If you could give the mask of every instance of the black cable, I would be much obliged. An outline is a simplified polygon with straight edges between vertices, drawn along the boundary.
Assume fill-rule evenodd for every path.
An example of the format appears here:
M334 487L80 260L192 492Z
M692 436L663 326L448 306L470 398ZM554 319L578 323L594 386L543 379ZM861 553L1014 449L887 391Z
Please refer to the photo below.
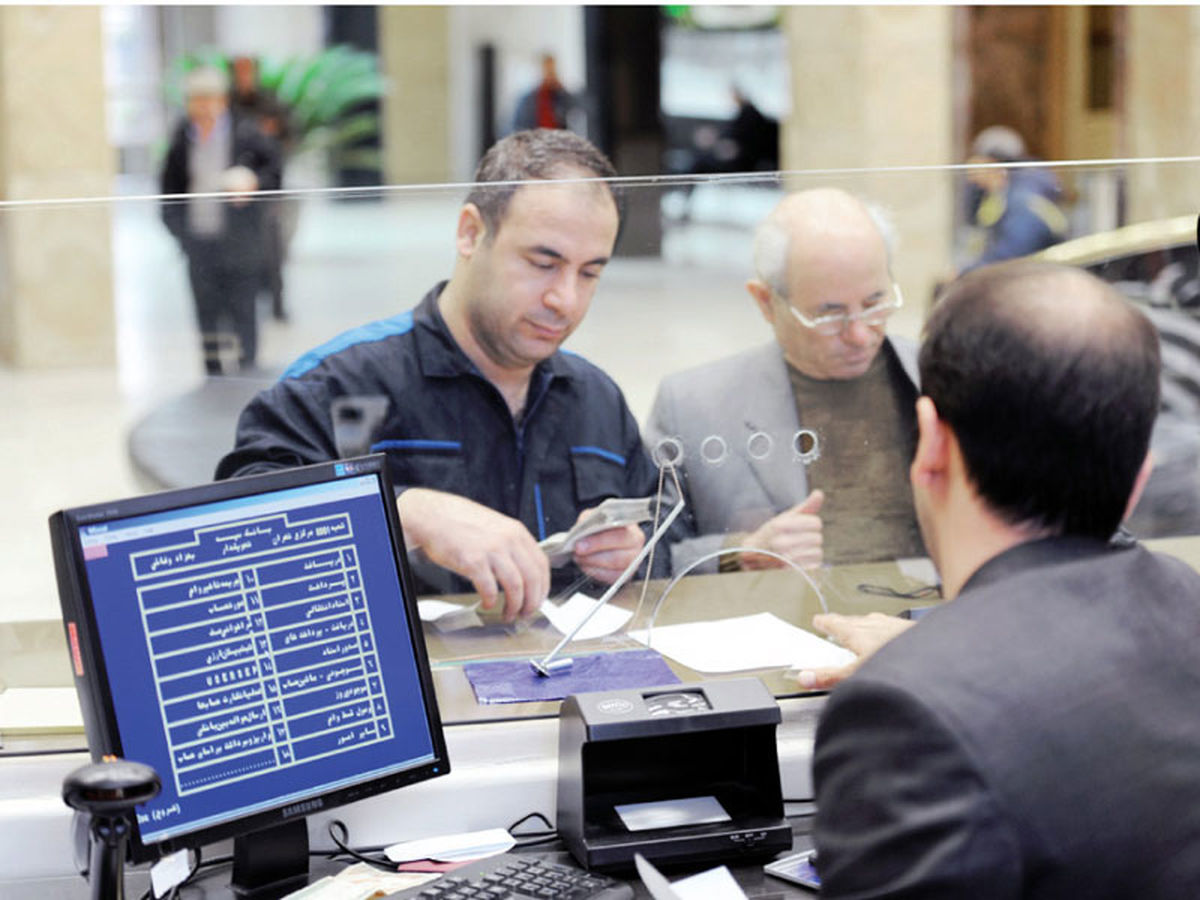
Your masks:
M330 820L328 827L329 836L342 853L360 861L392 873L397 871L396 864L385 858L372 857L351 848L346 843L349 839L348 828L341 820ZM335 832L335 826L342 832L343 838L339 838Z
M561 839L558 831L551 824L548 818L539 812L532 812L522 817L510 825L507 830L516 840L516 848L522 848L534 847L557 842ZM538 819L547 826L546 831L527 832L519 835L515 832L521 825L532 819Z
M528 840L519 840L515 845L516 848L524 849L526 848L552 844L558 843L562 840L556 832L544 836L534 837Z
M515 831L524 823L531 819L540 819L545 825L547 829L546 834L558 834L547 817L539 812L531 812L520 818L510 825L507 830L516 837ZM532 833L523 836L538 836L542 833Z
M328 860L334 860L345 855L342 851L337 849L327 850L310 849L309 856L313 858L320 858ZM357 852L365 854L379 853L383 851L387 845L376 845L378 846L362 847L357 848Z

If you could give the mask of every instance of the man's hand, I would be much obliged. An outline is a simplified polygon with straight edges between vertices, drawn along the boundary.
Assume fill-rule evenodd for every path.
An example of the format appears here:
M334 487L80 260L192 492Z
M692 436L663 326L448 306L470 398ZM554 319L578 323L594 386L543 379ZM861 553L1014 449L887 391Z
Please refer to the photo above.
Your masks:
M223 171L221 177L221 190L238 195L231 200L234 206L244 206L249 200L244 196L258 190L259 184L257 173L245 166L237 165Z
M835 639L839 644L857 655L857 659L845 666L833 668L806 669L790 675L804 687L813 690L831 688L854 672L864 660L889 641L914 625L914 621L876 612L865 615L843 615L834 613L818 614L813 618L813 628Z
M642 549L646 538L643 532L636 524L605 529L589 535L576 544L573 555L574 561L584 574L606 584L613 583ZM590 511L584 510L581 516Z
M461 496L423 488L412 488L402 492L396 500L407 546L411 549L421 548L432 561L469 579L480 597L483 609L492 609L502 590L505 598L503 617L505 621L532 616L549 592L550 570L548 559L528 530L521 522Z
M815 490L800 503L770 519L747 537L745 543L749 547L761 547L785 557L799 565L808 568L819 566L823 560L822 539L822 523L818 514L824 501L823 491ZM740 554L740 568L747 570L783 567L784 563L771 557L747 551Z

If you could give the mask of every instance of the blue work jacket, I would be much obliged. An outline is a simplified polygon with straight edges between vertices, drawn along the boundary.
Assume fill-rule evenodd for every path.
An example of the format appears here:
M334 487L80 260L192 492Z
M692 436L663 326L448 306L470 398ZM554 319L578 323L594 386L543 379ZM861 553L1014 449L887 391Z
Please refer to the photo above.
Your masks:
M238 422L235 448L220 461L215 475L219 479L324 461L347 455L339 446L333 411L339 398L386 398L385 410L371 431L367 450L386 453L397 493L409 487L425 487L461 495L523 522L537 540L571 527L580 512L610 497L650 496L657 487L657 471L641 443L637 425L616 383L597 367L577 355L559 351L534 368L523 418L516 422L498 389L477 370L452 337L436 305L444 282L432 289L414 310L346 332L298 359L273 386L259 393L242 412ZM417 567L422 592L470 590L467 581L431 566ZM556 588L578 575L572 565L555 572Z

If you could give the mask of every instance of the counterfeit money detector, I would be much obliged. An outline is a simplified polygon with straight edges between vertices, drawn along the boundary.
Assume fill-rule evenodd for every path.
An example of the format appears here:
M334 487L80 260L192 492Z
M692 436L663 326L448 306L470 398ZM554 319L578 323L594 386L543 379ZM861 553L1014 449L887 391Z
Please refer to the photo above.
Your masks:
M585 868L617 873L632 871L636 853L660 866L724 860L741 861L771 857L792 846L792 829L784 817L776 740L781 713L772 695L758 679L746 678L650 688L575 694L565 698L560 715L557 827L574 858Z

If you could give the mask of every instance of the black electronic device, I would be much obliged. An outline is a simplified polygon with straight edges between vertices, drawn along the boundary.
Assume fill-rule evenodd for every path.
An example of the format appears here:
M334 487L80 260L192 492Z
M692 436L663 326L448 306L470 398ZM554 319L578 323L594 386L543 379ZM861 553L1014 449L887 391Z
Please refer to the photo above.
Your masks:
M161 789L161 781L154 769L142 764L114 758L84 765L73 771L63 780L62 793L65 803L87 817L90 848L88 872L93 900L124 900L123 870L128 836L132 827L132 815L136 806L152 799Z
M574 857L585 868L622 873L632 871L637 852L660 867L702 862L767 858L791 847L792 829L784 817L776 739L781 713L775 700L759 679L745 678L655 688L584 693L567 697L560 712L557 829Z
M538 898L559 898L563 900L631 900L635 895L631 886L608 877L587 872L569 865L563 865L516 853L505 853L459 866L434 883L410 888L389 896L394 900L413 897L423 900L522 900Z
M111 755L149 765L162 776L162 793L137 807L128 847L134 862L234 837L233 888L239 896L272 897L304 884L309 866L306 815L448 772L449 764L391 485L383 456L367 456L61 511L49 521L68 645L93 759Z

